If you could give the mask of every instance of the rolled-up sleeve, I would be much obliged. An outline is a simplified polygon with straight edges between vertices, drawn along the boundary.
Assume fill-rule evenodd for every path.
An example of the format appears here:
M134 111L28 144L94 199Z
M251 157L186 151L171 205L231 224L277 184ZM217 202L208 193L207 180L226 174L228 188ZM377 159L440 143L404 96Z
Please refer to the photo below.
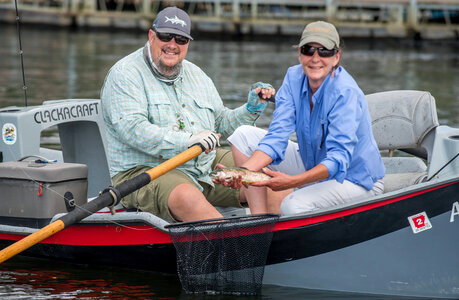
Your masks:
M272 164L276 165L283 161L285 157L285 153L290 135L295 131L295 123L296 113L290 85L289 73L286 74L283 83L276 95L276 108L273 114L273 119L269 127L268 132L264 138L260 142L257 149L265 153L273 159Z

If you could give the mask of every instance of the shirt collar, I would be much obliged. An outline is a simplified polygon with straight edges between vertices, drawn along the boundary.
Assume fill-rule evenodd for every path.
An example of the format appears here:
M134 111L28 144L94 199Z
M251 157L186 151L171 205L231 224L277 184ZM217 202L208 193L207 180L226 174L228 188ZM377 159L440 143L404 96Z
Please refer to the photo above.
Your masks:
M325 90L325 86L328 85L329 80L330 82L331 75L333 71L326 76L326 77L322 83L319 88L315 93L313 98L318 102L320 102L323 97L324 92ZM309 96L310 92L309 82L306 75L302 69L302 76L304 76L304 82L302 86L302 96ZM334 76L337 76L340 71L340 67L339 67L335 69L335 73ZM315 103L314 99L313 99L313 103Z

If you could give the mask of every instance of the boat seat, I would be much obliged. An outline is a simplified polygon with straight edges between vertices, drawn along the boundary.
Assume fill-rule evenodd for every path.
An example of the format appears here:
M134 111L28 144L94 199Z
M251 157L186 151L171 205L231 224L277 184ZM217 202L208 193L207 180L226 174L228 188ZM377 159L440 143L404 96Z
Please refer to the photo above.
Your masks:
M386 168L386 175L384 179L385 189L385 193L416 184L425 180L431 156L435 128L439 126L434 97L429 92L421 91L401 90L376 93L366 95L370 114L372 119L372 128L379 150L389 150L389 157L383 157L383 161ZM408 153L412 153L416 155L411 157L391 157L395 150L402 150Z
M427 167L423 160L417 157L382 157L383 162L386 168L386 174L384 178L384 192L387 193L422 182L427 178Z
M386 174L405 173L419 173L427 171L427 167L423 160L417 157L382 157L382 160L386 168Z
M427 177L427 172L415 172L413 173L405 173L387 174L384 178L384 193L388 193L396 190L411 186L419 183L424 182Z

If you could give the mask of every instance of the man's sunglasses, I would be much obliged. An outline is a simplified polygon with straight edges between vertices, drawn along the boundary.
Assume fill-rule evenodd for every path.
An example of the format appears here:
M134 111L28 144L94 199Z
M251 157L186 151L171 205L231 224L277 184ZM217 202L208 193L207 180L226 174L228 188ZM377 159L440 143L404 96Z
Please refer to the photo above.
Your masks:
M163 42L169 42L174 38L176 43L179 45L186 45L189 41L190 39L186 37L179 35L168 33L160 33L156 31L155 32L157 37Z
M321 48L311 46L309 45L305 45L300 48L301 55L302 54L308 56L313 56L316 50L317 50L319 56L322 57L331 57L335 55L338 51L338 49L334 49L330 50L325 48L326 47L319 47Z

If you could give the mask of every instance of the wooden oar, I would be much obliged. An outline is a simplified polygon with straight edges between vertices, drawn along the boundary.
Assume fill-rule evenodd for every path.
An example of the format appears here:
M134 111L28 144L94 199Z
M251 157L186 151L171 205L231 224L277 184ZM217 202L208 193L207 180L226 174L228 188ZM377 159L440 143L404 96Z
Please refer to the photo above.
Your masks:
M65 215L57 220L0 251L0 263L27 249L45 239L96 212L105 207L115 205L125 196L146 185L151 181L201 154L203 150L199 145L196 145L157 166L113 188L107 189L98 197Z

